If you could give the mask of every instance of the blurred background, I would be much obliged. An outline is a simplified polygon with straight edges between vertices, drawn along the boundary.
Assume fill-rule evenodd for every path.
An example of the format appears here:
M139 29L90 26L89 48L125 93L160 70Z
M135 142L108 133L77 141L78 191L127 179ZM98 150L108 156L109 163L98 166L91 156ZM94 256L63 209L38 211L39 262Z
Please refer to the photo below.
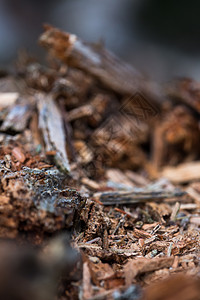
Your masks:
M194 0L189 1L157 0L39 0L0 0L0 67L4 68L12 63L20 49L26 49L37 57L41 57L44 53L37 44L38 37L42 31L42 23L49 23L64 30L77 34L81 38L91 42L95 42L102 41L106 47L144 73L149 77L158 81L163 81L175 76L185 76L200 79L200 1Z

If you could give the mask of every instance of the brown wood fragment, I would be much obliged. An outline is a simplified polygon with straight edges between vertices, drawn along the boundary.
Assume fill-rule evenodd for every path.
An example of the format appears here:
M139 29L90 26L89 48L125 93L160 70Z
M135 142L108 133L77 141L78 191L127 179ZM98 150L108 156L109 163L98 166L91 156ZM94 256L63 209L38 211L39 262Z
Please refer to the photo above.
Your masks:
M146 239L146 238L150 238L153 236L149 233L144 231L145 230L140 230L136 228L135 227L133 234L133 236L137 238L141 238Z
M198 206L200 206L200 195L198 191L197 191L191 186L192 187L188 187L186 190L187 194L193 199L194 199Z
M170 82L167 86L166 90L168 95L180 103L185 104L193 109L197 112L200 113L200 87L199 82L196 81L188 78L183 78L185 79L180 79L173 82Z
M126 264L124 268L125 278L126 285L129 286L137 276L144 273L149 272L155 271L164 268L169 268L172 266L174 259L173 257L165 257L161 258L152 258L154 259L139 258L136 260L131 260Z
M45 144L45 149L47 152L52 151L56 151L55 160L58 166L65 171L70 172L70 167L66 151L65 140L65 136L64 132L63 123L60 112L54 101L50 95L38 94L37 96L38 100L37 102L39 114L39 127L42 131Z
M178 202L176 202L173 208L170 218L171 221L174 222L176 221L177 215L180 209L180 203Z
M200 226L200 216L194 216L190 218L190 223L195 224L199 226Z
M70 111L68 114L68 118L69 122L73 121L77 119L90 116L94 113L93 108L90 104L87 104L83 106Z
M199 154L199 142L200 132L197 118L193 115L189 109L184 106L176 106L170 108L157 122L153 135L153 160L155 167L159 168L166 164L171 165L176 165L181 163L181 162L194 160L198 158Z
M24 162L26 158L23 152L22 153L22 149L19 147L14 147L12 151L12 154L16 159L22 163Z
M200 162L198 161L194 161L196 162L190 162L183 164L181 164L176 167L165 167L162 172L162 176L165 177L174 183L182 183L189 182L191 181L200 179Z
M141 186L145 186L145 185L149 184L149 180L146 178L135 172L129 170L128 169L125 173L128 178L137 185Z
M44 47L48 49L52 55L60 59L69 65L73 67L81 69L94 76L110 88L120 93L125 94L132 94L138 90L139 82L143 77L135 70L126 64L121 62L117 57L108 51L102 48L95 45L88 44L82 41L75 35L63 32L55 28L50 26L41 36L39 40L40 44Z
M144 297L142 297L142 300L174 300L178 299L187 300L199 300L200 298L200 287L199 280L196 278L186 276L179 274L180 275L173 276L156 284L152 285L149 286L145 291Z
M58 29L48 25L44 33L39 37L39 43L48 50L51 55L59 59L68 65L75 68L82 70L88 74L91 75L102 83L106 87L122 95L133 95L138 92L143 93L159 108L160 106L160 101L163 97L163 93L157 84L147 80L135 69L121 60L112 53L98 45L86 43L73 34L63 32Z
M99 190L100 189L100 185L96 182L85 177L81 179L82 184L83 183L87 186L93 190Z
M89 267L88 262L84 262L83 265L83 298L81 299L87 300L85 299L90 299L93 293L92 294L92 289L91 278L90 271Z

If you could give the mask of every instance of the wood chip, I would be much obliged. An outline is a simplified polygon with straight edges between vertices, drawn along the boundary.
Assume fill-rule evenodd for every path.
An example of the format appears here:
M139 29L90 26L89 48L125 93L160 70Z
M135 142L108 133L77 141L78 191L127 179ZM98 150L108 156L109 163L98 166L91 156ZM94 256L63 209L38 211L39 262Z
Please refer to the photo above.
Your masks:
M200 178L200 162L198 161L194 161L196 162L192 162L179 165L176 167L165 167L162 172L162 176L165 177L174 183L184 183L189 182L195 180L199 180Z
M0 93L0 107L7 107L13 105L19 97L19 93L13 92L9 93Z
M70 167L66 151L65 139L65 135L63 125L63 123L59 109L50 95L38 94L37 96L38 102L37 100L39 115L39 127L42 131L45 144L45 148L47 152L52 151L56 151L55 160L58 166L63 170L68 172L70 171Z
M137 276L142 274L146 272L150 272L164 268L169 268L172 266L174 259L173 257L165 257L163 258L152 258L154 259L139 258L136 260L131 260L126 264L124 268L126 285L129 286Z

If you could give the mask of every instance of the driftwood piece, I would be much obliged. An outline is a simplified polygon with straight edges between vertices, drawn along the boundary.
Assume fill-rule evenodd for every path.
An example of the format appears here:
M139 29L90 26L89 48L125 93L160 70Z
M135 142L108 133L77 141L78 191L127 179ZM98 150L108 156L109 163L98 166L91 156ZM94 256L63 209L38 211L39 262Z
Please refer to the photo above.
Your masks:
M63 170L68 172L70 171L70 167L66 151L65 140L65 134L61 114L57 106L51 96L42 94L38 94L38 100L37 105L38 103L39 119L39 128L42 130L45 147L46 152L55 152L55 160L58 166Z

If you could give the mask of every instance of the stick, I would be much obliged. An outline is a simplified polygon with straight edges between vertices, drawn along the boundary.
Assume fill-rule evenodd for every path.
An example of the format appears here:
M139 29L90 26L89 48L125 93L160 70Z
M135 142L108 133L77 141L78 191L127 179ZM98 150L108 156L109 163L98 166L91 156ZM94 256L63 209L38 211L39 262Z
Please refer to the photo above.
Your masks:
M161 199L178 197L182 196L186 193L185 192L179 191L167 192L169 191L160 191L156 192L115 192L95 193L94 198L98 200L104 204L105 205L127 204L129 204L143 202L149 201L157 199L157 200Z

